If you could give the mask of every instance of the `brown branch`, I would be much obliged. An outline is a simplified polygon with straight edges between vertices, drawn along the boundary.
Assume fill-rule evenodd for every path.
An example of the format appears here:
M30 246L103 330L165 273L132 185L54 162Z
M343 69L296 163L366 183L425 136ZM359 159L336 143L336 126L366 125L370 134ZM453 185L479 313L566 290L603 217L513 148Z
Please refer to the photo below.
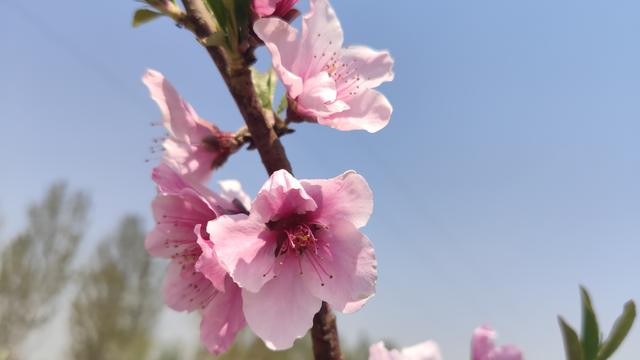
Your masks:
M291 166L287 158L284 148L272 126L274 122L273 112L267 112L262 109L254 88L249 67L243 58L238 58L231 62L228 53L218 46L206 46L207 50L222 76L243 117L264 165L269 174L281 169L291 172ZM207 38L214 32L215 26L208 10L203 2L198 0L182 0L195 33L201 39Z
M313 326L311 332L313 345L314 357L317 360L342 360L343 358L341 354L336 322L336 318L326 302L322 302L322 306L319 312L313 317Z
M284 149L273 126L276 122L273 111L263 111L253 85L250 69L251 53L246 58L240 57L232 61L224 49L216 46L206 46L207 51L217 67L224 80L242 115L263 163L269 174L281 169L293 172ZM314 355L317 360L342 360L340 349L335 316L331 311L327 303L323 302L321 309L314 317L312 332ZM199 39L207 39L215 30L215 24L208 9L202 0L182 0L187 14L186 22L190 30L194 32Z

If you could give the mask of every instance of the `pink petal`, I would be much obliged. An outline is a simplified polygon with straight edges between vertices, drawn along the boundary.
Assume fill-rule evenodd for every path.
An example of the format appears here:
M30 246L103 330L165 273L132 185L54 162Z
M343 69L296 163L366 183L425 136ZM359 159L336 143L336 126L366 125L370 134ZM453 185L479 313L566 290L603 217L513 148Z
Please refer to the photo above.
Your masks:
M204 238L200 235L201 225L196 225L194 232L197 236L197 242L202 252L195 264L195 270L201 273L211 282L214 287L220 291L225 291L225 280L227 277L227 271L221 266L213 249L213 243L209 240Z
M200 252L194 230L196 224L204 224L218 215L192 190L185 189L181 195L161 193L156 196L152 203L153 214L157 224L145 240L145 247L151 256L156 256L168 258L199 256Z
M182 142L177 141L173 138L169 138L164 141L162 145L164 149L163 162L170 165L174 168L186 179L193 183L203 183L207 182L211 175L213 170L213 162L219 156L217 152L213 152L201 145L197 146Z
M199 254L199 249L196 242L196 238L192 228L186 227L177 227L171 224L159 224L149 233L145 240L145 247L150 256L168 258L173 258L185 256L190 256Z
M330 179L301 180L301 184L309 195L317 201L319 207L315 214L317 221L324 224L328 224L336 220L345 220L351 222L358 228L365 226L373 210L373 194L365 179L354 171L348 171L338 176Z
M426 341L410 347L404 348L401 350L402 360L442 360L442 358L439 347L434 341Z
M258 16L263 17L272 15L275 12L277 4L282 0L253 0L252 5L254 11Z
M239 286L253 292L258 291L265 283L274 277L274 265L276 261L274 254L276 243L275 234L267 229L265 225L254 221L244 214L222 216L208 224L207 229L214 244L214 248L219 261Z
M171 262L168 266L163 288L165 303L171 308L177 311L191 311L205 308L208 304L210 300L218 291L212 286L211 282L200 273L195 270L193 262L186 262L181 264L177 262Z
M302 20L302 29L301 34L299 56L294 67L296 73L302 76L303 80L309 78L322 71L326 65L332 61L337 59L337 55L341 48L343 43L343 32L340 24L335 12L327 0L310 0L310 12L304 16ZM296 96L289 95L293 98Z
M489 360L488 356L495 346L494 341L496 337L496 332L488 326L480 326L474 330L472 338L471 348L472 356L472 360Z
M327 302L335 309L344 312L357 309L351 304L371 297L375 292L375 285L377 277L376 262L373 248L368 238L349 222L345 221L334 221L327 230L322 230L318 235L320 243L318 257L311 254L304 254L302 261L303 279L306 286L313 295Z
M349 97L347 103L350 109L325 118L318 118L318 123L329 126L336 129L345 131L362 129L372 133L379 131L387 125L391 116L392 110L392 106L383 94L371 89L364 89Z
M353 313L361 309L373 296L373 295L361 300L347 303L342 311L344 313Z
M159 192L176 194L181 192L184 189L191 186L171 166L165 163L162 163L156 167L152 171L152 180L157 184Z
M208 350L212 353L216 355L226 351L233 343L237 334L246 324L242 308L242 301L241 292L237 285L227 276L225 284L226 286L226 291L218 294L214 297L204 311L200 326L201 332L201 340Z
M298 51L299 43L296 39L297 35L297 30L284 21L277 18L264 18L256 21L253 27L256 34L265 44L272 56L272 66L280 78L288 93L291 98L296 98L303 90L303 81L293 68L294 62L298 56Z
M152 209L157 222L164 222L173 224L178 227L183 226L188 226L192 228L197 224L203 224L216 217L216 212L209 205L207 201L203 200L194 190L186 189L179 195L159 193L152 203Z
M335 100L337 95L335 81L328 73L323 71L308 79L304 83L304 89L302 94L297 98L297 112L309 115L313 117L330 115L334 113L348 110L349 106L344 102Z
M384 342L381 341L374 344L369 347L369 360L393 360L389 351L386 347L384 343Z
M186 201L190 201L194 207L206 215L202 224L211 219L210 215L211 213L220 215L224 213L224 209L230 209L235 208L231 203L200 183L188 181L186 177L179 173L176 168L165 162L152 169L152 180L157 184L159 192L169 194L178 195ZM156 217L157 222L162 220ZM180 215L179 213L174 215Z
M314 314L318 312L321 306L321 300L311 295L300 279L297 264L289 257L278 277L268 282L256 294L243 289L244 313L248 324L255 334L261 338L271 350L283 350L291 347L296 339L303 337L311 327Z
M280 219L293 214L303 214L317 209L317 203L306 192L298 180L285 170L278 170L271 175L269 179L262 187L252 205L251 215L255 220L264 224Z
M503 346L495 348L488 356L487 359L490 360L523 360L524 358L520 349L514 346Z
M149 69L143 77L143 82L148 88L152 98L160 108L163 115L163 122L168 132L179 140L189 143L196 138L198 143L211 132L201 120L193 108L186 102L182 99L176 90L171 84L160 72Z
M351 46L342 50L340 54L340 63L345 64L344 70L338 66L337 70L337 74L343 73L347 76L350 72L351 77L345 76L349 80L338 82L337 90L339 94L347 95L351 91L355 91L360 88L365 89L377 87L383 82L392 81L394 77L392 70L393 64L393 60L388 51L377 51L364 46Z

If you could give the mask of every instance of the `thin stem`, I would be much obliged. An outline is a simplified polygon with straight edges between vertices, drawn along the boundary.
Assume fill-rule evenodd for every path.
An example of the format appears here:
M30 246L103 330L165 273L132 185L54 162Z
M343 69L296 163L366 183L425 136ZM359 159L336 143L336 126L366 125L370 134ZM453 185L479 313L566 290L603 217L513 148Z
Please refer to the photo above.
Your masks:
M231 56L222 48L214 46L206 46L207 51L217 67L224 80L242 115L267 172L271 174L276 171L282 169L292 172L291 166L284 149L273 126L276 122L275 114L271 111L264 111L255 92L250 70L250 62L253 55L249 54L245 57ZM342 360L339 343L335 316L329 308L328 304L323 301L321 309L314 317L312 332L314 355L317 360ZM186 10L189 24L188 28L194 32L199 39L206 39L214 32L215 24L209 11L201 0L181 0Z

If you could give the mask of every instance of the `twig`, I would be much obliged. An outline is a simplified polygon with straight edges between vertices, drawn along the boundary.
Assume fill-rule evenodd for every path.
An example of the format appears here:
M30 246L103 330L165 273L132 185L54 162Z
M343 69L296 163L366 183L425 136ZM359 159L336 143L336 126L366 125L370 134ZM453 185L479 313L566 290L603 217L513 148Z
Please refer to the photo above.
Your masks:
M216 46L206 46L207 51L219 70L244 119L254 144L268 173L271 174L276 171L282 169L292 172L291 166L274 127L283 126L288 129L285 122L276 118L274 111L265 111L261 106L253 85L250 69L250 65L253 61L253 54L249 52L232 59L224 49ZM317 360L342 360L335 316L324 301L321 310L314 316L312 332L314 355ZM216 27L209 11L201 0L182 0L187 16L185 20L188 24L187 28L194 32L199 39L205 39L212 35Z

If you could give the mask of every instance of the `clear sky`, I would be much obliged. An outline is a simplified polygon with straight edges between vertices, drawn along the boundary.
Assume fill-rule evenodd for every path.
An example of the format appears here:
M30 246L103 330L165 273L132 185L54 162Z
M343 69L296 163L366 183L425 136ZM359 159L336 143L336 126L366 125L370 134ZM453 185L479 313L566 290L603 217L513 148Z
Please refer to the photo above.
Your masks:
M364 331L374 340L389 338L404 346L429 338L439 341L447 359L467 359L469 338L475 325L490 323L501 333L500 341L520 344L529 359L562 359L564 354L555 315L564 313L574 325L579 321L578 283L589 287L602 322L607 330L628 298L640 299L640 140L640 1L547 0L525 1L502 0L332 1L345 30L346 43L389 49L396 60L396 80L381 87L395 108L389 126L373 136L363 132L347 133L307 124L297 126L297 132L283 140L298 178L329 178L353 167L366 177L375 193L375 213L365 230L375 244L379 265L377 296L358 314L339 317L340 332L353 340ZM187 33L164 19L135 30L129 26L135 1L68 1L58 2L1 1L4 15L0 25L0 164L0 210L5 220L5 233L15 231L23 222L24 207L41 196L52 181L65 178L73 187L89 191L93 197L92 234L96 237L112 228L123 213L134 212L150 218L149 203L154 193L147 159L152 138L162 133L148 124L159 119L159 112L139 80L147 66L162 71L203 116L230 131L242 126L240 116L207 55ZM255 152L240 152L215 178L238 178L252 195L267 178ZM640 358L639 330L635 328L616 359Z

